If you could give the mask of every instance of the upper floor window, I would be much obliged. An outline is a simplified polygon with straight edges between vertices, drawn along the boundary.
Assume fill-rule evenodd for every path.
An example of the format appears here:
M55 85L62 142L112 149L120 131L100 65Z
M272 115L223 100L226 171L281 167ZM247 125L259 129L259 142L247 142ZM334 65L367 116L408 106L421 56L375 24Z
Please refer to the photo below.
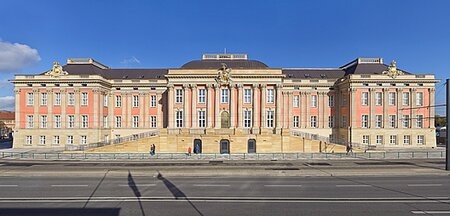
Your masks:
M402 95L402 99L403 103L401 103L405 106L409 106L409 102L410 94L409 92L403 92Z
M155 116L150 116L151 129L152 128L156 128L157 126L157 117Z
M103 95L103 106L106 107L108 106L108 95Z
M361 105L366 106L368 105L368 97L369 93L367 92L362 92L361 99Z
M116 116L115 119L115 127L117 128L121 128L122 126L121 116Z
M228 93L229 93L228 89L221 89L221 94L222 92L221 97L221 103L228 103Z
M416 105L419 106L423 106L423 92L417 92L416 95Z
M423 115L417 115L416 118L416 124L417 128L423 128Z
M198 127L202 128L206 127L206 112L205 110L201 110L199 111L198 112Z
M368 121L369 123L368 119L368 115L362 115L361 122L361 127L364 128L368 128L369 124Z
M33 115L27 115L27 128L33 128L34 126L34 119Z
M122 102L121 98L122 99L120 95L116 95L115 98L115 107L121 107Z
M59 115L55 115L54 118L55 123L54 121L55 124L54 127L57 128L61 128L61 116Z
M68 115L68 119L67 126L69 128L74 128L74 115Z
M244 128L250 128L251 126L251 111L249 110L244 110Z
M150 97L151 101L150 106L152 107L156 107L157 102L156 97L156 95L152 95L150 96L151 98Z
M293 126L294 128L298 128L299 126L299 116L294 116L293 121Z
M395 95L397 94L394 92L389 92L389 105L394 106L396 102Z
M267 103L274 103L274 89L267 89Z
M396 116L394 115L389 115L389 127L391 128L395 128L396 126Z
M410 120L410 116L408 115L403 115L403 127L405 128L409 128L410 126L409 127L410 123L409 125Z
M75 105L75 94L73 92L69 92L68 95L68 105L71 106Z
M139 116L133 116L133 128L138 128L139 126Z
M88 93L86 92L82 92L81 95L81 105L83 106L87 106L88 104Z
M329 98L329 107L334 107L335 100L335 96L334 95L330 95Z
M251 89L244 89L244 103L251 103Z
M328 124L329 128L334 128L335 117L333 116L328 116L328 120L329 120Z
M269 110L268 112L267 110L267 125L265 125L269 128L273 128L274 126L274 111Z
M311 122L310 120L310 126L313 128L317 128L317 116L311 116L310 118Z
M183 101L183 90L181 89L176 89L175 94L176 92L175 98L175 102L178 103L182 103Z
M311 95L311 106L313 107L317 107L317 95Z
M103 116L103 127L106 128L108 127L108 116Z
M176 122L176 127L179 128L183 127L183 112L182 110L178 110L177 109L175 118Z
M137 95L133 95L133 107L138 107L139 105L139 96Z
M27 95L27 105L33 105L34 103L34 94L32 92L28 92Z
M88 128L88 116L86 115L82 115L81 118L81 128Z
M56 92L54 95L55 99L54 97L54 105L56 106L60 106L61 104L61 94L60 92Z
M48 116L45 115L41 116L41 128L47 128L47 117Z
M47 95L48 97L47 93L41 93L41 101L40 105L45 106L47 105L48 101Z
M294 95L293 98L293 107L299 107L299 95Z
M376 115L375 127L378 128L382 128L383 122L383 116L381 115Z
M206 89L200 88L202 89L198 89L198 103L205 103L206 101Z
M375 102L377 106L381 106L382 104L382 92L376 92L375 95Z

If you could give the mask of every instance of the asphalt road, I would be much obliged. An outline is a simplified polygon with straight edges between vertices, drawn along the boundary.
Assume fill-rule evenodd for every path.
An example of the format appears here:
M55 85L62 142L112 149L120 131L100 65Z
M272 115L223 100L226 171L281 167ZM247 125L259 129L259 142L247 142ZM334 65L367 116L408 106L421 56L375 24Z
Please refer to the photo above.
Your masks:
M143 172L144 168L116 167L121 172L114 171L114 165L96 167L94 176L91 172L70 172L71 166L53 166L42 164L27 166L16 164L16 166L0 166L0 170L4 175L0 175L0 215L90 215L296 215L450 215L450 175L427 175L414 173L410 175L381 175L361 176L356 175L326 176L246 176L245 174L237 176L215 176L201 177L179 176L165 176L164 171L156 172ZM53 175L43 175L25 174L49 169L53 169ZM343 165L352 163L344 160L340 169L352 172L352 168ZM97 166L92 165L76 166L77 170L82 169L90 170ZM403 169L415 169L418 167L402 164ZM195 167L182 167L186 171L203 168ZM432 173L436 168L431 165L428 171ZM22 175L13 175L12 170ZM246 168L241 172L249 172ZM391 169L386 165L384 169Z

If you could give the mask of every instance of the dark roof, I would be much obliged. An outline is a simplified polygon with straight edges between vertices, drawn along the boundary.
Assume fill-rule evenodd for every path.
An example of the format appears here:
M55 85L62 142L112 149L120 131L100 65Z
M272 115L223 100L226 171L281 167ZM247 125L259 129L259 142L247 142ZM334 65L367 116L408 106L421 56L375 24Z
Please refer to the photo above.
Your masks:
M167 74L167 69L108 69L102 69L94 65L90 64L74 64L72 65L70 64L63 66L63 70L68 72L70 76L71 75L98 75L102 76L107 79L156 79L163 78L163 76Z
M187 63L180 67L183 69L218 69L222 67L222 63L225 63L229 68L244 69L267 69L268 67L266 64L256 60L195 60Z
M1 111L0 114L0 119L3 120L14 120L15 118L15 112Z
M376 64L356 63L352 65L345 68L344 67L346 66L343 66L343 70L345 71L345 75L352 74L382 74L383 72L388 70L388 65L384 64ZM407 74L412 74L403 70L397 69Z
M296 69L282 69L282 73L286 75L286 78L305 79L335 79L343 77L345 75L345 71L344 71L340 69L326 69L314 68L310 69L306 68L300 68Z

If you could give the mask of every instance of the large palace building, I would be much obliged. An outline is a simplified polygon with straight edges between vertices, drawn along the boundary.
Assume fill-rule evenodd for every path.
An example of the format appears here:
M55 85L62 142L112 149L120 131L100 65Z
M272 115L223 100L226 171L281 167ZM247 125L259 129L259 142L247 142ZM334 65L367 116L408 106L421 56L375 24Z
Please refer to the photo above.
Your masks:
M14 148L52 148L85 147L103 145L114 146L134 142L140 145L135 151L148 152L150 144L155 144L158 152L185 152L188 147L204 153L251 153L308 152L323 151L323 145L334 143L345 145L349 143L374 148L411 148L435 146L434 110L435 86L436 80L432 74L414 74L397 68L395 61L386 66L381 58L359 58L338 68L271 68L262 62L248 59L247 54L204 54L201 60L190 61L179 68L159 69L112 69L92 59L68 59L67 64L61 67L56 61L52 69L44 73L33 75L16 75L12 81L15 85L16 121L14 140Z

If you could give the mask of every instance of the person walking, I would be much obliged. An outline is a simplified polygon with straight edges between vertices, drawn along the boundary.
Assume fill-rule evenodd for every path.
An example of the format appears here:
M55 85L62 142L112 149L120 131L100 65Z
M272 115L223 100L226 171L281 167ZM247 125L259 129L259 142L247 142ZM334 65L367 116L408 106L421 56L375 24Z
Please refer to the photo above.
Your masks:
M188 150L188 156L191 156L192 149L189 145Z
M153 145L152 143L150 151L151 156L154 156L155 155L155 151L156 147L154 143Z
M195 146L194 153L196 154L200 153L200 148L199 144L196 144Z

